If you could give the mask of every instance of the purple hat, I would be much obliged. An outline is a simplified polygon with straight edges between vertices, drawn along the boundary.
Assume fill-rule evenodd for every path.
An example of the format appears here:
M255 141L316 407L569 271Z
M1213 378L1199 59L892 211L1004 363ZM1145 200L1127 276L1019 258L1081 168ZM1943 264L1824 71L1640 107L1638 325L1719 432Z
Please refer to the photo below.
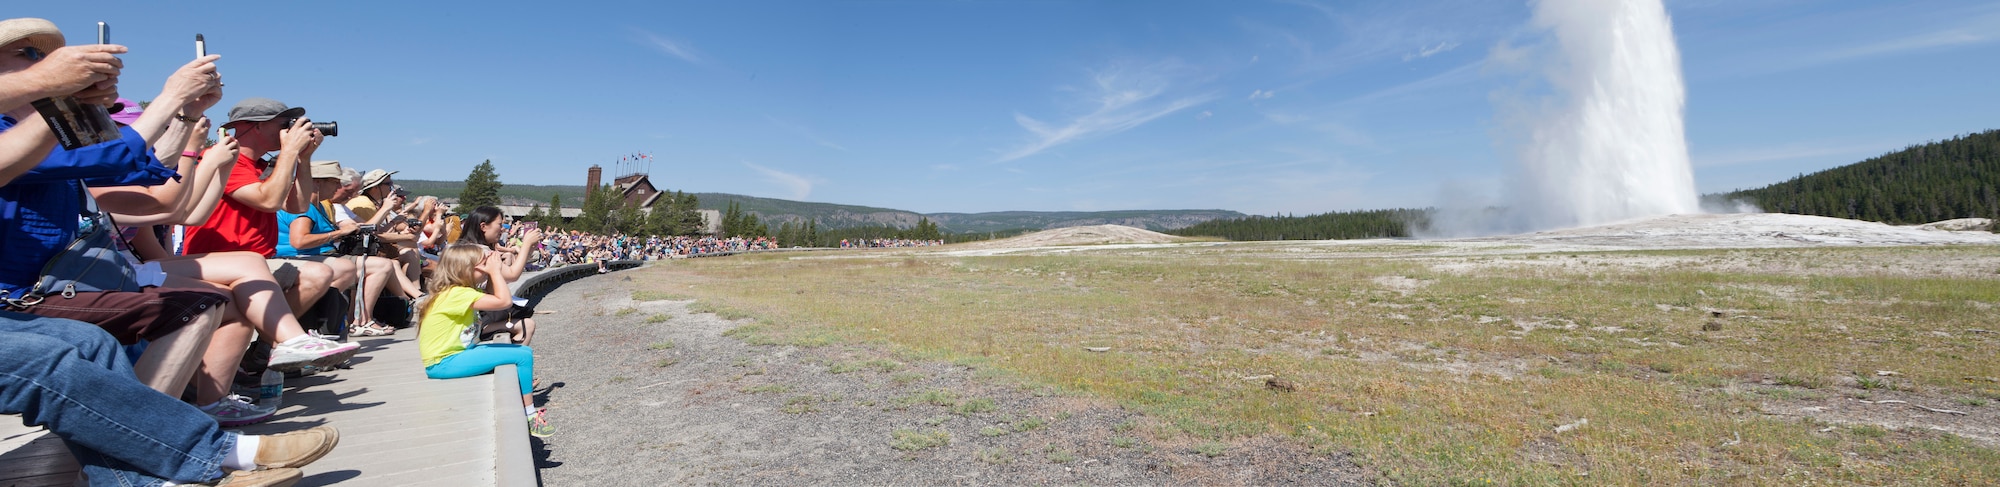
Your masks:
M111 108L110 118L119 123L125 125L131 125L137 121L143 113L144 109L137 103L125 98L118 98Z

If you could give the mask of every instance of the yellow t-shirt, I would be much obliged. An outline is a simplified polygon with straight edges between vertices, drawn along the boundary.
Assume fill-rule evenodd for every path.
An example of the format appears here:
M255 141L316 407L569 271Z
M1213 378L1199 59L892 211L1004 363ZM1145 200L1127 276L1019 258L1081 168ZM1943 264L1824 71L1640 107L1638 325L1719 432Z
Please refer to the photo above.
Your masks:
M356 224L365 222L374 217L375 213L378 211L376 203L371 199L365 196L356 196L348 201L346 204L350 211L354 212L360 221Z
M463 337L464 332L477 322L477 313L472 306L485 292L469 287L453 286L432 297L434 301L430 304L421 321L419 336L419 349L425 368L437 364L444 358L465 350L467 346Z

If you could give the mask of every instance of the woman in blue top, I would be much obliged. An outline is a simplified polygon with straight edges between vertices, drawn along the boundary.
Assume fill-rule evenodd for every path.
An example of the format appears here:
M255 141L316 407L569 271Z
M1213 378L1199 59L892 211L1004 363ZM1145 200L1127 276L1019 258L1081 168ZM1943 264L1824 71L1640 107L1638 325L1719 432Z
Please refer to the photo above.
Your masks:
M329 215L327 199L333 199L345 187L340 179L342 171L337 161L312 161L311 168L314 192L310 201L314 201L303 213L277 212L281 230L275 252L276 257L318 261L334 269L334 289L351 289L356 283L357 266L354 260L334 258L335 247L340 240L359 231L360 227L351 221L335 223ZM357 336L381 336L393 334L396 329L372 320L373 305L387 285L397 280L390 274L396 270L394 260L371 256L361 259L367 272L359 297L361 307L349 323L351 334Z

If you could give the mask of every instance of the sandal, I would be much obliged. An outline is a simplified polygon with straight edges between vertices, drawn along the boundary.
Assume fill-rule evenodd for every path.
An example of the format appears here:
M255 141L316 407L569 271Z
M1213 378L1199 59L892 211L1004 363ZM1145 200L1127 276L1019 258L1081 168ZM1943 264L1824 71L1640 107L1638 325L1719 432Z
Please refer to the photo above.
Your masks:
M372 321L362 325L355 325L350 328L350 335L364 337L388 336L394 334L395 330L381 325Z

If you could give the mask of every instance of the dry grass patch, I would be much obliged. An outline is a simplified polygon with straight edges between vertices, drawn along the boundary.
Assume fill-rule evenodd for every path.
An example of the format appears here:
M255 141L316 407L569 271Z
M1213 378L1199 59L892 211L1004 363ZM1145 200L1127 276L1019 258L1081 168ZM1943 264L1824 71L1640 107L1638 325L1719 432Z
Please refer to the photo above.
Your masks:
M752 343L806 345L840 343L888 343L903 357L945 360L1071 393L1108 398L1144 413L1160 426L1145 431L1162 445L1224 444L1255 435L1280 434L1322 448L1355 452L1366 466L1397 483L1618 484L1801 483L1799 482L2000 484L2000 454L1949 434L1829 434L1814 422L1757 413L1773 387L1831 402L1851 393L1912 392L2000 401L1981 392L1997 385L1965 378L2000 377L1992 353L2000 344L1990 322L2000 301L2000 277L1991 273L1913 272L1952 259L1994 261L1997 248L1799 249L1542 254L1484 257L1480 265L1391 244L1369 252L1304 246L1308 259L1280 244L1175 250L1026 256L789 260L769 255L704 260L640 270L659 282L702 282L687 291L703 306L758 320L729 333ZM1899 373L1871 390L1856 378L1879 370ZM1255 378L1267 374L1297 385L1296 392L1274 390ZM896 404L957 405L953 397L899 399ZM1586 427L1554 431L1587 418Z

